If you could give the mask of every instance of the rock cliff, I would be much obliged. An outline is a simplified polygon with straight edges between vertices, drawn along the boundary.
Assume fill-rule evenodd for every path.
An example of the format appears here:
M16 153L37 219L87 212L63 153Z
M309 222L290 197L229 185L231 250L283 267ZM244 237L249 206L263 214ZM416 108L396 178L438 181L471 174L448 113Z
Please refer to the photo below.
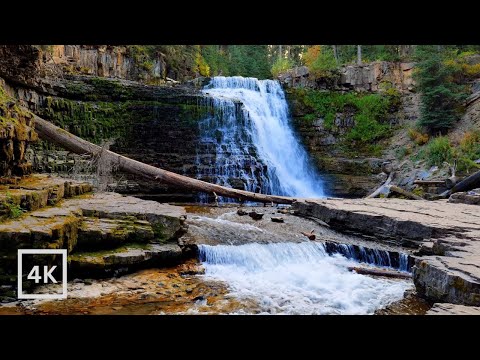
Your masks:
M384 96L389 102L388 111L379 119L381 124L388 126L390 133L415 122L419 115L419 95L414 92L414 83L412 76L414 63L373 62L369 64L343 66L335 75L324 78L313 78L306 67L295 68L279 76L279 80L285 85L290 104L294 127L305 145L316 161L317 165L329 180L327 191L330 195L345 197L360 197L365 195L386 179L382 171L382 163L394 161L394 157L384 151L396 144L388 137L363 149L359 146L354 149L345 145L353 141L346 136L356 126L356 116L361 110L357 104L348 104L350 94L359 98L374 94ZM325 102L325 107L335 107L330 101L347 104L329 114L330 118L315 114L316 102ZM316 99L309 98L309 94L316 95Z
M158 87L127 79L138 80L143 68L129 59L125 47L56 46L43 50L33 46L0 46L0 78L4 79L3 88L23 105L44 118L81 137L99 144L108 143L112 150L135 159L182 174L194 175L195 169L184 164L195 164L195 152L198 135L197 119L207 110L195 85L180 85L170 82ZM44 142L40 142L27 152L24 145L19 145L22 156L26 153L37 172L62 173L82 172L88 165L80 158ZM116 190L131 193L173 194L174 199L193 200L193 195L164 185L118 174L113 185ZM70 71L71 65L82 68L87 75L80 74L76 71ZM149 82L147 77L142 82Z

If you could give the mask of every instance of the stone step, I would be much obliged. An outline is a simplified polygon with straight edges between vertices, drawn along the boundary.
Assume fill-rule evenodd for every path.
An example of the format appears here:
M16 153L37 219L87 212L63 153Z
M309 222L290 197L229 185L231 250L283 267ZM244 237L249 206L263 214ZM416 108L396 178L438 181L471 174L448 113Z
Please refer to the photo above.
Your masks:
M78 238L76 250L85 251L93 251L101 249L109 249L117 247L128 242L146 243L156 238L151 224L147 221L143 220L139 220L134 217L128 220L93 218L84 218L80 226L78 233Z
M24 211L34 211L45 207L48 205L54 205L61 199L85 194L91 192L93 189L91 184L84 182L79 182L46 175L32 175L15 183L10 185L0 186L0 220L15 216L12 212L12 207L19 208Z
M186 213L184 208L142 199L108 192L106 193L98 193L88 199L73 199L65 201L62 207L75 208L80 209L84 217L107 219L134 221L140 220L150 223L157 241L174 241L186 232L185 221Z
M7 253L16 253L17 249L26 248L47 249L58 249L63 248L71 251L76 244L78 227L81 221L81 211L78 209L69 209L56 207L45 208L31 212L18 219L11 219L0 224L0 254Z
M86 278L90 277L94 278L101 277L115 276L135 271L139 269L151 267L164 267L174 265L178 263L182 260L183 256L181 249L177 244L129 244L116 249L106 251L94 252L82 252L69 255L69 278L80 277Z
M22 248L31 249L66 249L70 251L75 247L77 240L77 233L81 218L80 214L67 209L57 208L46 208L34 211L18 219L9 220L0 224L0 274L4 276L0 278L0 298L10 291L12 285L16 291L17 267L17 250ZM32 255L34 256L23 256L23 268L27 269L34 265L50 265L59 263L61 260L60 255Z
M95 267L93 271L102 276L113 275L126 269L122 264L132 262L131 266L125 266L128 270L137 268L167 264L173 259L181 255L180 249L177 244L161 247L160 243L173 241L186 232L185 217L185 208L168 205L113 193L101 193L64 200L55 207L47 207L29 212L16 219L9 219L0 223L0 276L0 301L3 293L10 293L12 285L16 291L17 249L67 249L69 254L74 250L92 250L113 248L130 242L137 243L136 248L131 251L122 251L122 255L115 255L119 249L104 253L112 256L102 260L105 266ZM32 264L45 265L58 261L58 257L41 255L40 257L24 259L26 268ZM73 186L64 186L69 194L77 193ZM84 269L85 265L80 266L76 268ZM81 187L77 187L79 192L83 191Z

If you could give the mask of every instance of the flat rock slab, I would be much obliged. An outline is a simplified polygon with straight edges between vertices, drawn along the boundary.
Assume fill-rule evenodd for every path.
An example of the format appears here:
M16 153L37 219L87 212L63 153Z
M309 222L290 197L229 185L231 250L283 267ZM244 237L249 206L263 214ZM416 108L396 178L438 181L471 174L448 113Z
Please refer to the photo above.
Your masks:
M88 253L73 254L69 256L70 270L75 276L86 277L99 277L135 271L141 268L152 267L163 267L173 265L179 262L182 258L182 250L177 244L149 244L144 246L133 245L107 251Z
M151 225L157 239L161 240L176 239L185 233L186 229L184 223L186 216L186 210L182 207L159 203L154 201L149 201L129 196L125 196L115 193L98 193L87 199L71 199L62 206L67 207L80 208L84 216L88 217L114 219L132 219L148 221Z
M0 253L12 252L16 254L17 249L26 248L48 248L53 249L60 248L64 248L70 251L75 247L77 239L77 232L81 219L81 213L79 210L62 208L44 208L30 213L18 219L12 219L0 224Z
M31 199L25 209L32 210L39 206L43 208L27 212L18 218L0 221L0 286L8 286L8 293L12 292L11 286L16 284L17 250L22 248L53 249L67 249L69 254L73 251L112 249L127 243L135 243L132 248L119 254L113 252L102 260L103 264L100 268L102 273L128 270L140 267L155 266L168 263L182 254L179 245L159 245L177 239L186 232L187 227L185 223L186 213L183 207L172 206L113 193L83 194L91 189L91 186L55 178L44 177L23 182L19 182L16 189L1 187L0 191L9 191L8 198L11 199L10 191L18 196L19 201ZM44 256L40 262L57 260L53 254L51 259ZM56 200L54 205L44 207L52 198ZM82 195L74 198L64 199L67 196ZM139 250L135 246L148 246ZM42 199L34 203L38 198L39 193ZM3 293L0 287L0 299ZM59 204L56 201L63 198Z
M304 199L293 204L296 213L302 216L318 218L339 231L349 231L370 236L372 241L385 242L394 242L400 245L413 247L419 249L413 270L413 277L418 293L434 301L468 305L480 305L480 222L480 213L476 206L458 203L450 203L445 200L431 201L393 199L330 199L312 200Z
M15 253L18 248L65 248L72 252L79 238L82 245L93 247L104 238L107 244L99 244L98 248L105 248L117 246L119 242L132 241L144 242L152 240L159 241L166 241L175 239L186 231L184 226L185 212L183 208L124 196L114 193L92 195L84 197L64 200L61 207L50 207L30 212L18 219L12 219L0 223L0 254L7 252Z
M0 216L6 217L8 212L5 203L19 205L25 211L34 211L45 207L48 205L54 205L62 199L85 194L91 192L93 189L91 184L62 178L45 175L31 175L13 184L0 186Z
M431 309L425 315L480 315L480 307L468 306L446 303L435 303Z
M155 235L152 226L148 221L135 219L128 220L112 219L84 218L80 226L78 233L77 250L93 250L114 248L128 242L144 243L154 239Z

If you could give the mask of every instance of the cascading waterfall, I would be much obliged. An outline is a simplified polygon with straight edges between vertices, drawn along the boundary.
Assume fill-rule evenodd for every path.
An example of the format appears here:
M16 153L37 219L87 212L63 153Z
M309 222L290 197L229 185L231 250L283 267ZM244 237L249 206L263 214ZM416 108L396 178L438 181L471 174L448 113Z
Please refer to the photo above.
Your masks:
M326 250L328 254L333 254L337 253L354 260L378 266L390 267L400 271L409 272L411 269L408 254L405 253L391 252L384 250L368 248L356 245L328 242L326 245Z
M296 138L290 125L288 107L283 90L277 81L238 77L214 77L204 89L204 93L209 96L206 100L212 108L212 114L200 122L201 143L197 152L197 177L223 185L261 193L303 197L324 197L322 179L311 164L307 153Z
M276 243L262 244L254 243L240 246L220 245L215 246L199 245L199 257L206 269L206 277L227 282L231 290L231 295L243 299L255 298L264 313L302 314L371 314L377 309L402 298L405 290L413 287L412 283L407 281L368 277L348 271L348 266L355 266L356 262L338 254L329 255L325 245L319 242L303 242L301 243Z

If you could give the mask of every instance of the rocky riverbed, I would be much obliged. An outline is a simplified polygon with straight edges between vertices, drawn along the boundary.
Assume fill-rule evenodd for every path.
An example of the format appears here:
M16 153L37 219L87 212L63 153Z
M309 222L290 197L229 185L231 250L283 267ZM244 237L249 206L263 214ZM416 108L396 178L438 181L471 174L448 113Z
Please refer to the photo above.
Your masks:
M476 242L480 233L475 205L393 199L342 199L300 200L291 207L222 205L169 205L111 193L93 193L89 184L43 175L36 175L2 187L4 218L0 225L2 280L2 314L93 314L108 313L131 314L196 313L356 313L397 314L476 313L479 304L478 250ZM16 273L16 249L31 247L67 248L69 254L69 299L52 301L17 301L15 293ZM368 268L412 270L413 281L355 274L347 270L359 264ZM17 219L6 219L11 204L20 206L25 212ZM314 307L320 301L328 304L331 294L338 301L325 307ZM40 293L47 291L43 286L29 290ZM328 295L324 300L317 298L319 294ZM345 299L339 295L351 292Z
M405 289L413 287L410 281L376 278L348 272L347 265L356 263L354 259L348 260L339 254L330 256L321 254L320 263L324 257L328 261L321 266L327 267L343 280L339 285L368 297L361 300L366 306L353 305L348 299L357 297L345 290L344 305L339 307L334 303L324 308L312 307L308 304L319 290L314 286L296 298L288 294L299 283L310 278L312 273L307 271L310 266L297 261L299 280L286 279L285 295L272 291L274 283L258 283L258 277L246 268L237 270L240 275L246 270L244 277L249 280L243 289L234 279L220 277L211 270L219 269L214 264L200 263L196 255L200 246L226 246L228 251L244 250L243 246L260 246L261 251L268 250L272 243L287 247L293 252L298 251L298 246L316 246L317 242L306 239L302 232L313 230L319 240L319 249L323 249L323 244L331 244L326 248L332 253L343 249L332 244L348 244L357 250L368 243L358 237L338 234L321 222L294 216L289 208L278 207L198 206L175 207L107 193L74 198L61 204L63 211L80 207L81 217L77 242L70 256L68 299L51 301L39 300L13 301L0 306L0 314L191 314L202 313L213 314L324 313L372 313L384 304L391 304L380 313L425 313L424 305L412 306L412 299L401 300ZM130 209L130 215L154 213L153 209L175 217L183 220L181 227L186 233L170 244L148 244L156 241L148 237L148 216L144 217L145 223L133 225L132 235L145 234L136 240L144 247L131 248L128 242L110 250L99 251L97 243L91 240L96 237L108 247L118 243L118 232L112 230L112 224L99 226L106 220L123 221ZM180 254L170 253L162 258L145 250L145 246L178 247ZM402 250L398 247L380 245L375 248L388 257ZM323 276L331 277L328 272L319 270L314 284L324 284ZM278 272L285 268L287 272L296 271L288 262L276 268L277 278L281 279ZM320 293L332 299L329 282ZM45 293L53 288L38 287L32 291L36 293ZM251 211L263 215L261 220L255 220L250 215ZM372 287L385 294L377 301L378 296L371 292ZM414 294L413 303L423 304ZM91 246L97 249L93 254ZM271 221L280 219L284 222Z

